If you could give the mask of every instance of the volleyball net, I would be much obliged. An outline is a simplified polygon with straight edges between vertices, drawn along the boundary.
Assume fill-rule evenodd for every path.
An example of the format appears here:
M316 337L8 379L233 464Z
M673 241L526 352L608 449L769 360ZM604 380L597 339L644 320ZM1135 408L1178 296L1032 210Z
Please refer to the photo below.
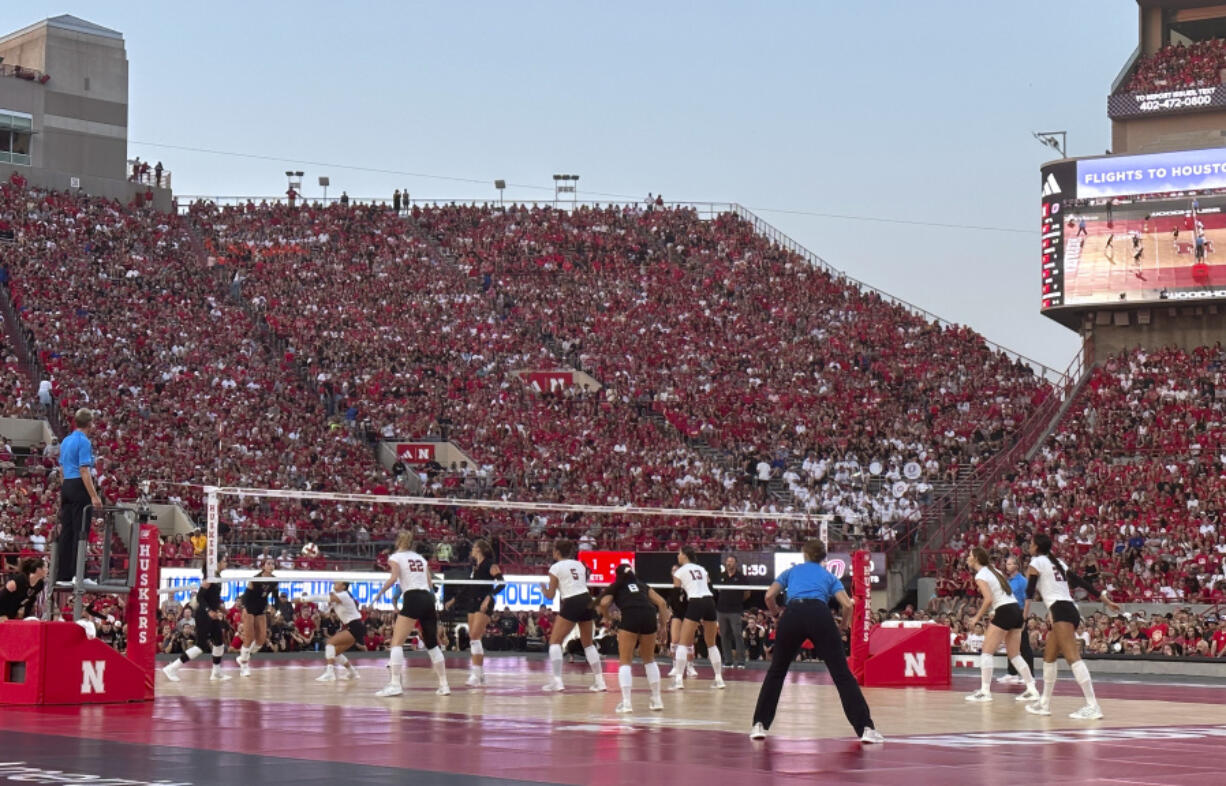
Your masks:
M383 532L413 531L415 541L439 542L439 533L424 530L419 518L448 519L453 529L440 537L448 543L447 560L435 554L443 563L466 563L469 555L452 552L450 545L483 536L502 544L511 533L536 550L527 556L529 565L506 573L508 600L499 606L521 611L541 596L538 585L548 582L547 567L552 561L552 538L526 531L528 520L548 516L553 531L584 532L592 526L614 535L610 540L624 544L625 529L700 532L705 536L727 534L729 543L713 542L710 537L699 537L695 546L708 563L712 553L737 555L746 584L724 585L713 583L713 589L766 590L779 570L799 561L802 542L817 537L828 547L833 517L827 514L670 507L631 504L607 505L453 497L435 497L201 485L189 485L203 494L206 510L206 548L204 564L206 574L224 586L266 580L284 584L291 599L302 586L302 595L320 595L325 585L343 580L359 587L354 599L361 603L376 582L386 581L387 573L374 569L374 544L368 544L371 570L311 570L280 568L272 578L258 579L253 569L233 569L217 574L224 517L233 529L250 509L277 506L299 517L305 505L326 530L332 522L346 522L347 538L352 538L353 522L377 519ZM758 551L739 549L731 541L748 527L756 536L765 528L786 530L792 548L781 552L790 556L781 560L778 546ZM188 591L202 579L199 568L163 568L163 594ZM659 566L634 565L640 579L656 589L672 588L671 576L660 574ZM436 576L436 583L443 594L468 584L481 584L450 570ZM614 564L601 571L589 570L589 585L597 588L611 583ZM849 558L834 566L837 576L848 571ZM273 556L291 544L276 543L266 552ZM624 561L634 563L633 551L599 553L632 555ZM662 558L660 550L651 550L655 564ZM746 565L745 556L758 555L753 565ZM335 543L322 543L324 550L335 550ZM715 581L716 565L707 565Z

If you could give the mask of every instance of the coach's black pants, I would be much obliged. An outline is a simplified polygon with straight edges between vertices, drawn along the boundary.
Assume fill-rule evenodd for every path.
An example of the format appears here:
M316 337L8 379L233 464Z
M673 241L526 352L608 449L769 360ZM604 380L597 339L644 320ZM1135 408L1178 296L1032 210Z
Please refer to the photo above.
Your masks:
M61 489L61 504L59 516L60 531L57 543L57 581L72 581L75 575L78 543L85 530L86 512L91 506L91 500L82 480L78 478L64 480Z
M1034 654L1031 647L1028 626L1023 625L1020 646L1020 656L1024 659L1032 674L1034 674ZM1016 676L1019 674L1011 662L1008 666L1007 673Z
M774 719L780 694L789 668L806 639L812 642L815 655L823 661L838 691L845 715L859 737L866 727L874 727L868 706L858 685L847 664L839 631L827 603L815 600L794 600L788 604L778 623L771 664L763 681L754 714L753 723L762 723L768 730Z

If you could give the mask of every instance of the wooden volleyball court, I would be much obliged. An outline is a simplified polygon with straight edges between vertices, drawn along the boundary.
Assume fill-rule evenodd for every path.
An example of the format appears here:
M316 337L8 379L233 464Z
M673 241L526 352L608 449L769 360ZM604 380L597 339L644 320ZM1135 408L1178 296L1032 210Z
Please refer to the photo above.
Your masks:
M254 659L252 677L241 680L231 658L225 661L229 682L210 682L208 663L186 665L177 684L158 675L154 702L116 705L6 707L0 716L5 744L0 780L47 771L94 776L93 783L168 783L659 784L773 783L956 784L998 779L1061 784L1207 784L1223 781L1221 753L1226 747L1226 678L1168 681L1096 676L1097 693L1106 716L1102 721L1073 721L1066 716L1084 703L1071 675L1063 668L1050 717L1030 716L1013 697L1021 687L995 686L992 704L969 704L962 697L977 686L978 676L955 676L952 690L869 688L864 691L886 744L865 747L852 737L833 687L822 670L792 670L775 724L765 742L750 741L747 734L763 667L726 672L727 690L711 689L709 667L699 662L699 677L678 693L664 691L664 712L647 711L648 687L636 664L633 715L617 715L617 662L604 660L609 693L591 693L587 664L567 665L565 694L542 694L548 663L538 656L492 655L487 660L488 685L481 689L464 688L466 658L448 658L452 695L438 698L427 660L417 652L407 660L404 696L382 700L372 695L387 679L384 657L358 657L359 681L317 684L323 657L296 660Z

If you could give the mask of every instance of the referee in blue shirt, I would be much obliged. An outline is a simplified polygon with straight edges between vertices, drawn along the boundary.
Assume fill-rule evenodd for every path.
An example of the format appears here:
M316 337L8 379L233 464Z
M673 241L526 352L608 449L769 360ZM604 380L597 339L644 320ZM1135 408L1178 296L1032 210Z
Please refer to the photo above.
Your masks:
M829 606L832 597L842 606L845 622L849 622L854 606L837 578L819 563L826 557L826 546L819 540L810 540L801 548L806 561L782 572L771 585L766 594L767 607L773 613L777 611L776 597L785 590L789 601L777 623L771 664L761 687L753 718L752 739L763 739L774 719L780 694L789 668L806 639L812 642L815 653L824 663L838 691L845 715L863 743L882 743L885 739L875 729L867 703L847 663L841 636Z
M88 431L92 424L93 416L89 409L78 409L74 418L76 429L62 441L60 448L60 463L63 480L61 488L60 529L57 545L57 572L56 581L72 581L76 573L77 551L78 542L84 533L88 515L92 517L92 509L101 507L102 503L92 479L94 460Z

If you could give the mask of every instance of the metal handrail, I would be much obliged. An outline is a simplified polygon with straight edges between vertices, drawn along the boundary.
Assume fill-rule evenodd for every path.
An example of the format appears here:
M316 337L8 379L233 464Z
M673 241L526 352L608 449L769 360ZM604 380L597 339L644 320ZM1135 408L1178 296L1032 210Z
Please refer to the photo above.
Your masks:
M1044 434L1068 398L1076 390L1085 371L1083 354L1079 350L1068 365L1064 374L1065 384L1056 387L1053 392L1014 433L1011 444L980 466L974 472L928 506L916 527L910 529L896 540L886 551L891 553L906 545L915 545L923 549L931 549L933 543L946 541L955 532L962 528L975 503L981 500L984 492L1035 445L1036 440ZM943 523L936 522L942 514L952 509L954 513Z

